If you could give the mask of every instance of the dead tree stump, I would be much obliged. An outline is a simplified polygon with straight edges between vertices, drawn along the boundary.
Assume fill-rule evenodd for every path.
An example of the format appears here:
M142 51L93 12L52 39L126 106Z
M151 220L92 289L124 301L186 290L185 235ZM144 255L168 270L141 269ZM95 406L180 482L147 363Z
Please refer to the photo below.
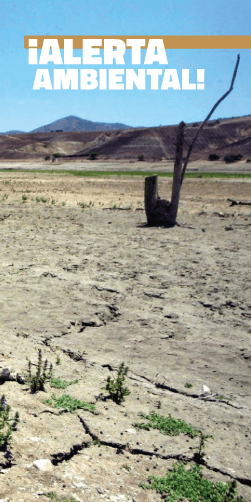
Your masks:
M176 223L179 201L181 187L190 155L197 139L204 126L208 121L215 110L218 106L229 94L233 89L234 84L240 60L240 56L238 55L229 90L218 100L210 111L203 123L201 124L188 149L188 153L182 167L183 157L184 129L185 125L183 121L178 125L176 151L172 189L172 196L170 204L167 200L158 197L157 185L158 179L157 175L145 178L145 210L147 218L147 222L148 226L156 226L173 227ZM242 204L242 202L236 202L236 204Z
M177 135L176 154L175 159L171 202L158 197L158 176L154 175L150 177L145 177L145 210L147 218L147 224L150 226L157 226L172 227L176 224L176 220L178 209L181 185L182 183L182 166L183 154L184 132L185 125L182 121L178 127Z

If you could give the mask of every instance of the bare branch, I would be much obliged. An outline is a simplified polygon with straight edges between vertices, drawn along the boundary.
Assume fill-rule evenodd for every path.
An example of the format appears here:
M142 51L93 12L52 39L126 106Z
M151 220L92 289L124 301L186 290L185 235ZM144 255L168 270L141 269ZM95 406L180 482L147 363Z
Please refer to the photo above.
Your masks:
M218 106L230 93L233 89L233 87L235 80L239 64L240 59L240 55L238 54L236 63L229 90L218 100L209 113L204 121L199 128L190 145L188 151L183 167L182 171L181 184L182 185L183 180L188 162L191 153L195 143L200 133L204 127L206 123L210 118L215 110Z

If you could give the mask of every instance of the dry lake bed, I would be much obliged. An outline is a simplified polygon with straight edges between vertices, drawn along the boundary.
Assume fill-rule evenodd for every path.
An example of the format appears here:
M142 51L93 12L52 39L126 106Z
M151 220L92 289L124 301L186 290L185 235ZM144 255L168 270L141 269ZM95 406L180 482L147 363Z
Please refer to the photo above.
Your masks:
M176 436L165 435L158 429L137 429L134 424L146 421L139 415L154 412L167 418L169 414L212 437L205 440L202 474L213 482L238 480L238 493L247 502L251 500L250 435L251 388L251 321L250 251L251 206L230 206L228 198L251 202L251 184L249 180L189 179L183 183L177 226L172 229L147 228L143 205L144 180L136 178L81 178L62 174L26 173L6 171L0 173L1 279L0 310L0 369L9 368L23 375L27 374L28 358L32 363L32 373L36 372L39 348L43 358L53 364L53 377L73 383L65 389L54 388L47 381L44 392L30 393L29 384L2 380L1 391L11 408L11 417L18 410L20 419L7 451L0 450L0 500L7 502L54 501L161 501L161 495L154 490L143 489L140 485L149 475L162 476L179 460L186 462L188 469L198 456L200 437L182 433ZM109 375L113 380L122 361L129 367L125 384L131 392L120 405L110 400L105 387ZM53 406L63 394L86 403L95 404L96 413L80 408L71 413ZM170 197L171 179L160 179L161 197ZM47 458L47 470L43 471L32 462ZM206 394L202 386L210 388Z

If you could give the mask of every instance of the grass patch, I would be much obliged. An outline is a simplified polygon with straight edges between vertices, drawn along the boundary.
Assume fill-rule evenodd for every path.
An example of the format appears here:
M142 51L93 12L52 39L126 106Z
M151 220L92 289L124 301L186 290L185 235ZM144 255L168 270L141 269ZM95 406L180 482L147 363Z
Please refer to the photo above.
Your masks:
M40 170L32 169L28 171L29 172L38 174L42 173L49 174L60 174L83 177L96 177L100 178L107 177L140 177L151 176L156 174L160 177L169 178L173 178L173 172L144 171L111 170L97 171L92 171L60 170ZM199 178L203 179L218 178L224 179L237 178L251 178L251 173L242 173L234 172L236 173L218 172L204 172L196 171L192 172L187 171L184 178ZM9 171L14 172L22 172L27 173L26 169L14 169L0 169L0 172L5 172Z
M67 381L55 378L51 378L50 382L50 386L59 389L64 389L73 384L78 383L78 380L76 380L68 382Z
M187 424L181 419L174 419L169 413L168 419L157 413L153 412L149 415L141 414L140 417L148 420L148 422L138 423L137 422L133 424L138 430L141 429L147 430L156 429L160 430L163 434L172 436L176 436L182 433L191 436L189 437L194 437L198 435L198 431L191 426Z
M58 398L53 394L51 397L53 399L48 399L42 402L46 403L44 404L49 404L51 407L63 409L67 411L72 412L78 409L83 409L89 411L93 413L96 413L96 409L94 404L89 404L79 400L75 399L70 396L66 394Z
M229 502L233 501L244 502L243 498L235 497L237 490L237 485L236 481L225 483L220 482L214 483L210 481L202 476L202 470L201 466L197 464L193 466L188 471L183 463L178 463L164 477L150 476L148 479L150 484L142 483L141 486L145 489L154 489L161 494L163 499L167 502L175 502L178 500L182 501L186 499L190 502Z

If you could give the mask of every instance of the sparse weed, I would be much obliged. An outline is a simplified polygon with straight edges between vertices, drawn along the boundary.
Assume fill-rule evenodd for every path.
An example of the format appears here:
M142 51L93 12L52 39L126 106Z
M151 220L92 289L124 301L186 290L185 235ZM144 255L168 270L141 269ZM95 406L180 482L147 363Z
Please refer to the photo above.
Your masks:
M54 205L56 201L54 200L56 199L52 199L51 202L52 205Z
M65 206L66 205L66 201L63 201L62 204L62 206Z
M190 383L186 383L185 386L187 388L192 388L193 386L194 385Z
M227 397L223 395L219 395L215 396L215 399L220 400L231 401L233 396L231 395L228 397Z
M61 364L61 360L59 355L57 355L56 364L59 365Z
M44 401L45 404L49 404L51 407L64 409L65 410L71 412L75 411L77 409L83 409L89 411L93 413L96 413L96 409L94 404L89 404L79 400L75 399L70 396L66 394L58 398L53 394L51 397L53 399L48 399Z
M3 197L3 199L8 199L8 194L5 193Z
M148 422L139 423L137 422L133 424L138 430L143 429L147 430L156 429L160 430L163 434L173 436L179 435L181 433L187 434L191 437L194 437L198 435L198 431L197 431L191 426L187 424L181 419L174 419L169 413L168 419L157 413L153 412L149 415L141 414L140 417L148 420Z
M201 430L199 431L200 435L200 442L199 446L198 453L195 454L195 458L197 463L200 464L203 462L203 459L205 455L204 449L205 447L205 441L210 438L213 438L213 436L209 435L205 435Z
M130 393L129 389L128 388L124 386L125 378L128 372L129 368L125 366L124 362L123 364L122 362L118 370L118 374L116 379L112 380L110 376L108 376L107 381L106 387L105 388L109 393L109 395L114 402L118 404L119 404L123 401L124 401L125 396L129 395Z
M28 199L28 197L24 194L23 193L22 198L23 203L25 203Z
M220 482L214 483L205 478L203 478L201 466L197 464L193 465L188 471L185 464L181 463L177 463L164 477L151 476L148 478L149 484L143 483L140 485L145 489L155 489L162 497L166 502L175 502L178 500L188 500L191 502L207 502L211 501L216 502L244 502L243 498L235 497L237 490L237 485L236 481L225 483Z
M43 197L36 197L36 202L40 202L44 203L48 202L48 199L47 199Z
M5 448L12 438L12 432L16 430L17 423L19 422L19 414L20 413L16 412L14 418L10 418L10 413L11 409L10 405L7 405L5 395L2 395L1 399L0 400L0 446L1 448Z
M38 351L38 358L37 369L35 375L32 375L31 370L31 362L29 359L28 364L28 377L27 379L30 385L30 389L32 393L35 393L39 391L43 391L45 390L44 386L46 381L50 381L52 377L53 368L52 363L48 369L48 362L46 359L44 363L42 363L42 352L40 348Z
M101 445L101 441L97 438L93 440L93 445Z
M76 380L68 382L67 381L55 378L51 378L50 382L50 386L56 388L60 389L64 389L71 385L78 383L78 380Z
M124 469L128 471L128 472L132 469L126 464L125 464L121 467Z

